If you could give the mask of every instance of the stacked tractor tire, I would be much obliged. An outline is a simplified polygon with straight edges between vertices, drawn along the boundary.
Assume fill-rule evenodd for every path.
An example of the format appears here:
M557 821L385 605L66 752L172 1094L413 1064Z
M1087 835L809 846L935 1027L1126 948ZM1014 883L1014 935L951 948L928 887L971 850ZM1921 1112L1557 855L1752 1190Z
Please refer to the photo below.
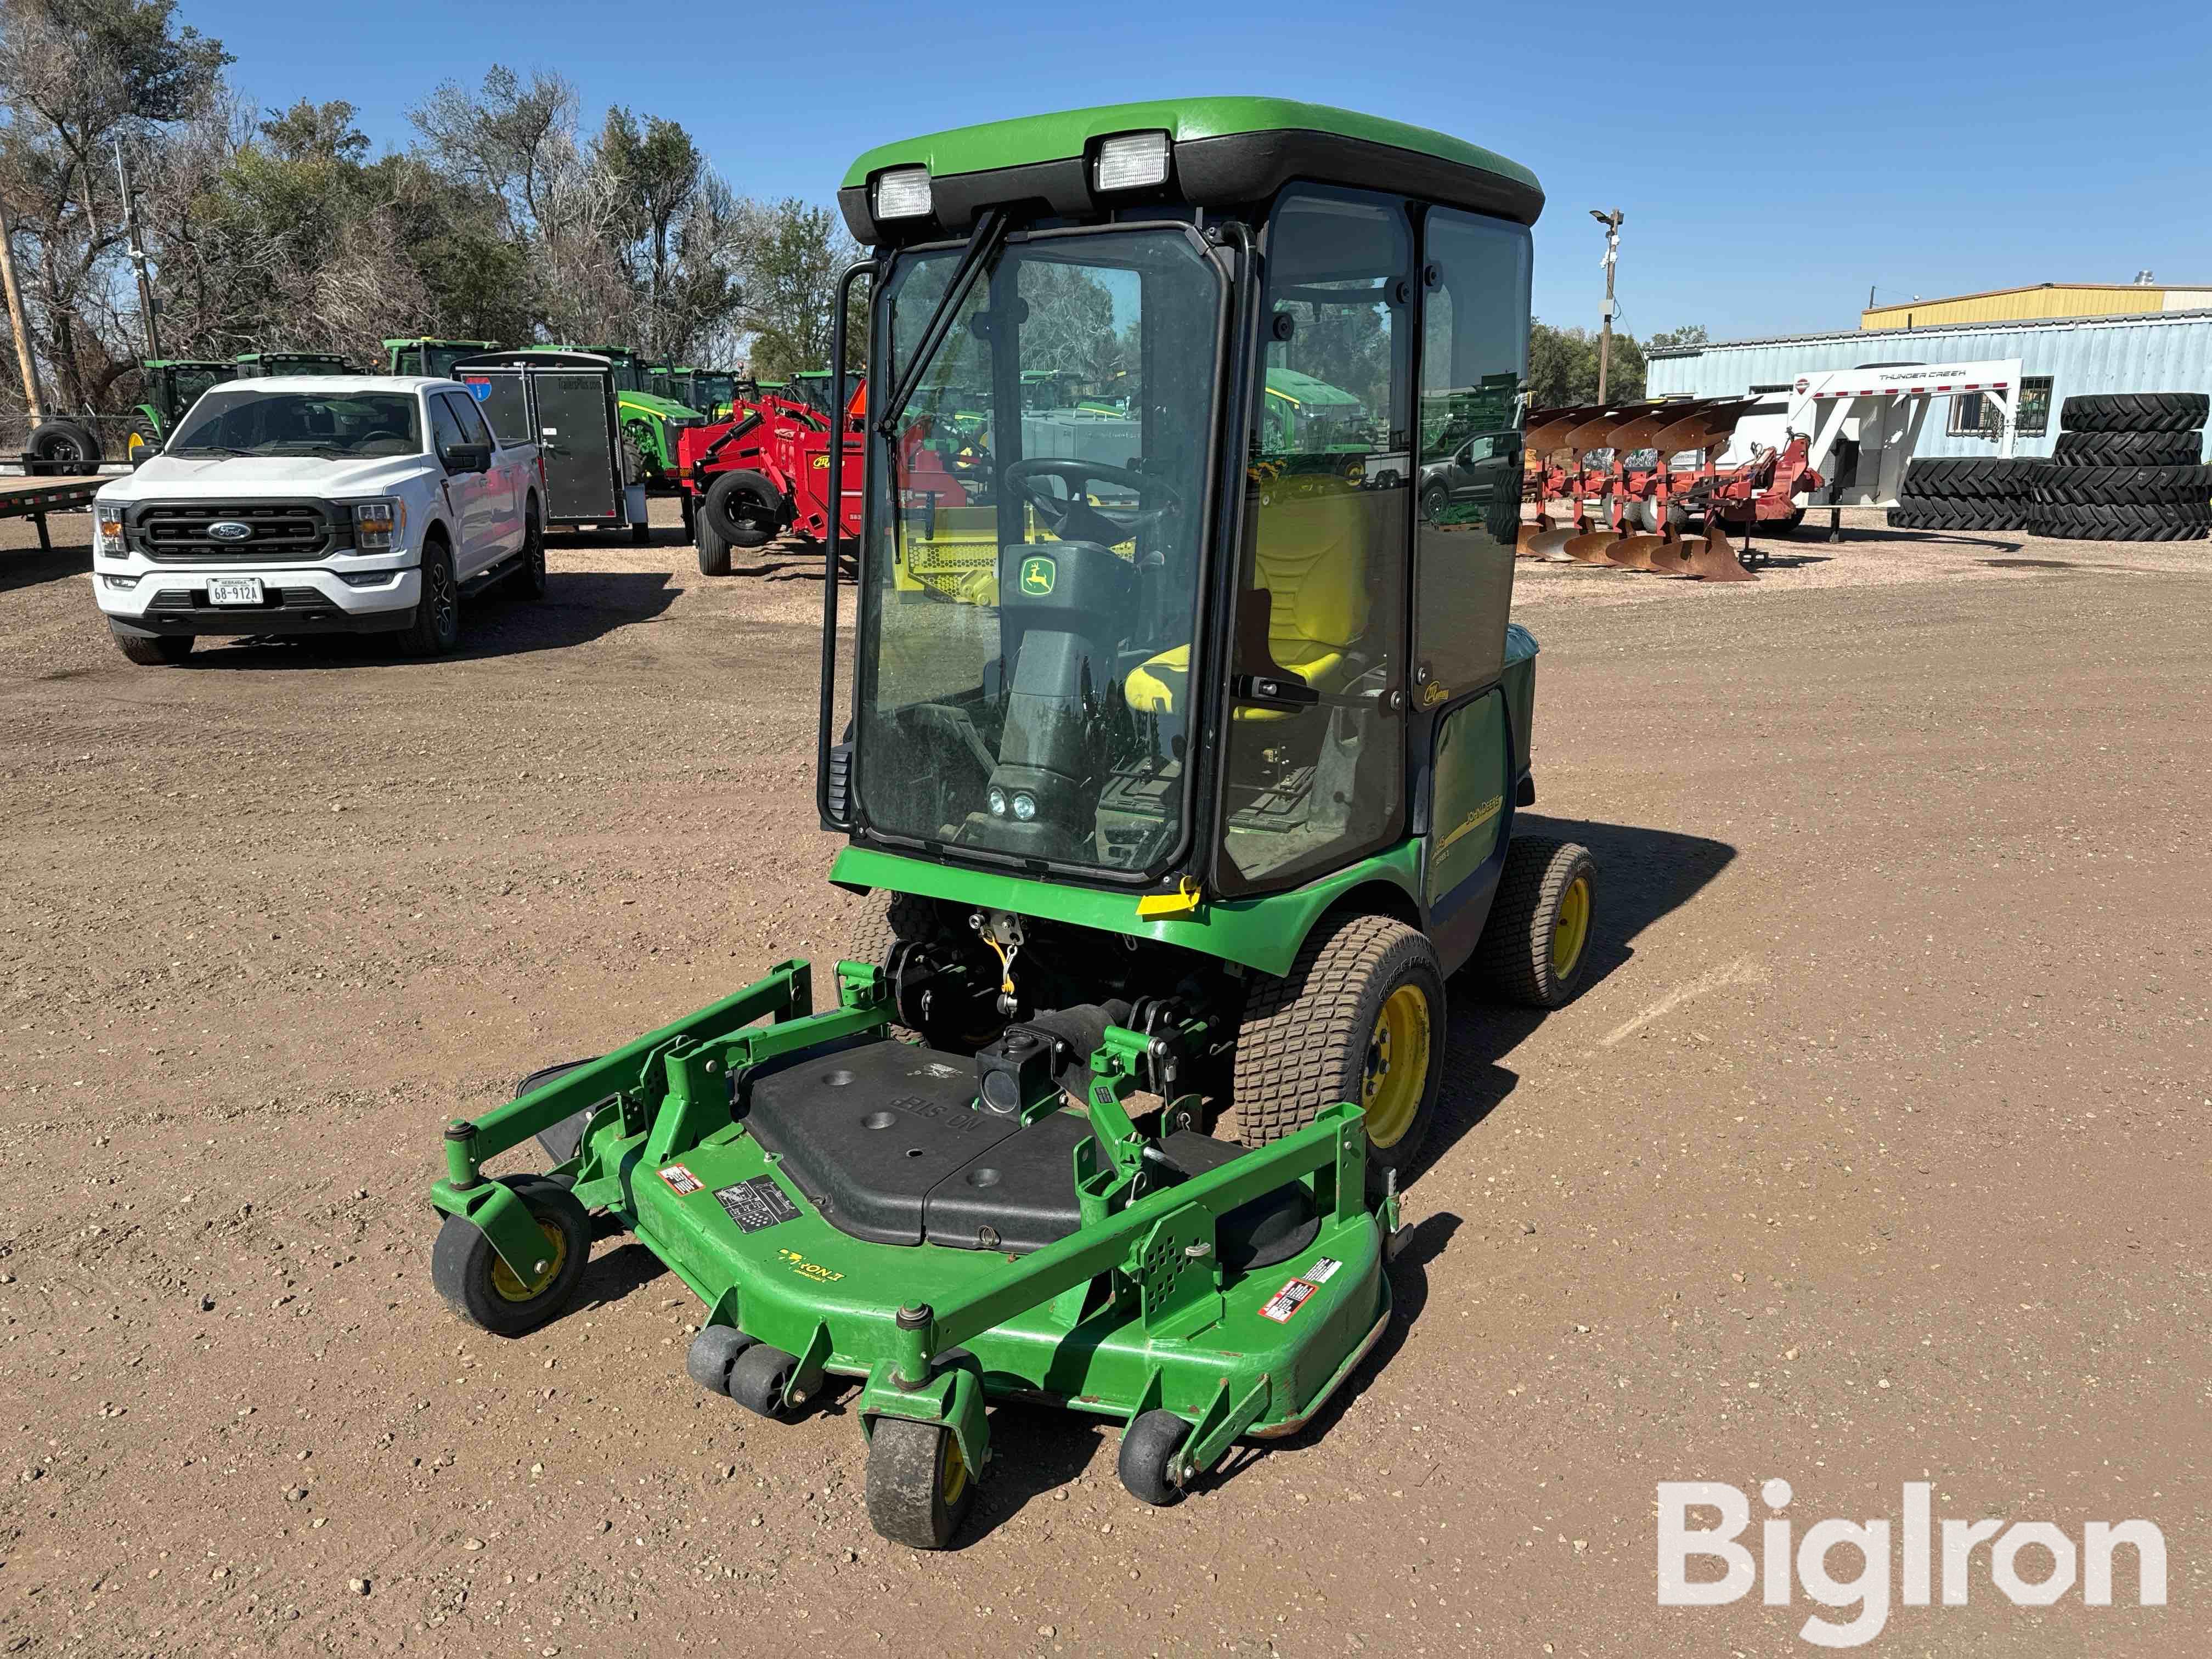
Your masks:
M1897 505L1887 512L1890 527L1945 532L2021 530L2027 527L2032 507L2032 491L2047 464L2039 459L1936 459L1910 461Z
M2200 539L2212 533L2212 467L2202 464L2209 398L2201 392L2079 395L2064 399L2053 456L2035 480L2026 526L2034 534L2063 538L2112 541L2171 541Z

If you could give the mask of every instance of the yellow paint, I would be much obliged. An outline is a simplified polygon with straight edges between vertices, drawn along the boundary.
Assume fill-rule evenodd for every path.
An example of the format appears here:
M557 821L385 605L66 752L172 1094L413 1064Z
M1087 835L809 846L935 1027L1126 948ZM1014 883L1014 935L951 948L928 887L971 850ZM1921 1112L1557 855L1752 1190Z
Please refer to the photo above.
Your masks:
M800 1254L783 1247L778 1250L779 1256L785 1261L793 1272L817 1282L829 1283L842 1279L845 1275L842 1273L809 1261Z
M1418 986L1409 983L1399 986L1385 1001L1370 1038L1362 1102L1370 1141L1378 1150L1394 1146L1411 1129L1425 1092L1431 1045L1431 1024L1427 998Z
M1445 836L1437 848L1437 854L1440 855L1462 837L1495 817L1502 808L1502 795L1492 797L1473 811Z
M1161 919L1190 915L1200 908L1204 902L1203 892L1192 878L1187 876L1181 878L1177 890L1171 893L1143 895L1138 900L1137 915L1141 919Z
M2065 283L2037 285L1879 306L1863 311L1861 326L1863 331L1922 329L1956 324L2043 319L2150 313L2212 304L2212 295L2159 285Z

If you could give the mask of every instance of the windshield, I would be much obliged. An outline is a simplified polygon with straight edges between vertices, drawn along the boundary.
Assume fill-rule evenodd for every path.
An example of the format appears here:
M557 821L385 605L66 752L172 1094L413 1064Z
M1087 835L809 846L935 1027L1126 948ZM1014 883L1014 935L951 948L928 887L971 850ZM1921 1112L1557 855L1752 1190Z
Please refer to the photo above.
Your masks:
M438 378L453 378L454 366L464 359L478 354L483 348L471 344L427 344L422 348L421 372L428 376Z
M858 788L867 823L878 833L1031 860L1135 873L1152 871L1181 846L1193 647L1224 284L1214 265L1181 231L1154 229L1038 236L1009 242L969 290L890 434L869 456L872 536L860 618ZM883 285L876 334L890 352L872 384L896 385L962 258L952 249L902 257ZM1121 412L1038 406L1038 386L1051 382L1076 397L1109 389Z
M366 457L414 454L422 448L418 402L413 392L304 392L216 388L202 398L167 453L207 453L243 455L314 454L338 457Z
M197 399L212 386L232 378L229 368L180 369L174 371L174 403L179 410L188 410Z

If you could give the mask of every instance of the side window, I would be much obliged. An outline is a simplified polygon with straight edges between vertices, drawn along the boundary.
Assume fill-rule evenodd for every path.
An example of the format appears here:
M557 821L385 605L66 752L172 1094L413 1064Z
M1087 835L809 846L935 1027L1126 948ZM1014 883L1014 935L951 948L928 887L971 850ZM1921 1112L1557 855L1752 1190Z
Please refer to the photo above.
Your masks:
M1390 842L1403 831L1405 570L1411 484L1413 235L1405 203L1388 195L1310 187L1286 191L1271 214L1264 243L1267 290L1261 325L1267 349L1255 396L1231 672L1231 704L1217 884L1227 893L1293 884Z
M1439 704L1489 684L1502 672L1522 489L1521 390L1526 374L1530 260L1528 232L1522 227L1475 215L1437 208L1425 217L1419 477L1417 507L1413 661L1417 693L1425 703Z
M472 398L458 393L444 392L437 395L447 406L459 425L464 441L496 447L493 438Z
M451 408L441 396L433 394L424 399L429 414L434 449L442 460L454 446L468 441Z

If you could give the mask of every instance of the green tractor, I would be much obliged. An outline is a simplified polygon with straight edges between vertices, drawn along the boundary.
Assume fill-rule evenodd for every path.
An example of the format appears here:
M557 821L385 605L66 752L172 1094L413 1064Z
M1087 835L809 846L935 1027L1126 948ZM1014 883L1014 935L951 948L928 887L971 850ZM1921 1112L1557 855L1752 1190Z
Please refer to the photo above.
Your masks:
M1271 447L1310 441L1264 412L1271 368L1328 379L1348 358L1372 367L1381 441L1409 447L1425 391L1526 373L1534 177L1492 153L1431 131L1306 104L1228 97L1121 106L963 129L873 150L848 173L840 205L871 259L846 274L834 319L862 277L872 279L867 448L856 629L841 636L839 582L825 584L816 800L824 828L843 837L830 879L866 902L848 959L818 970L802 960L597 1059L533 1074L512 1102L447 1129L434 1282L465 1320L520 1335L570 1306L585 1276L597 1210L666 1263L704 1307L686 1370L705 1390L767 1418L788 1417L840 1386L866 1440L866 1506L884 1536L923 1549L952 1539L993 1460L992 1401L1042 1401L1121 1424L1121 1479L1145 1503L1173 1502L1243 1439L1291 1435L1314 1420L1387 1326L1400 1202L1437 1120L1450 990L1549 1008L1577 991L1593 957L1595 866L1580 846L1513 831L1530 781L1535 641L1511 623L1512 528L1423 519L1408 464L1356 479ZM1125 367L1131 452L1098 459L1028 450L1024 371L1073 343ZM920 483L933 435L981 395L991 406L990 505L943 509ZM896 575L934 537L994 540L974 580L912 592ZM487 1176L484 1164L536 1137L547 1172ZM830 492L861 461L831 446ZM855 663L843 736L836 665Z
M381 343L386 354L386 374L451 379L453 367L461 359L499 349L498 342L453 340L428 337L385 339Z
M705 415L711 422L730 419L738 383L737 375L663 363L653 366L646 371L646 390Z
M236 377L237 368L234 363L196 360L146 360L141 365L143 399L130 410L125 458L134 467L160 450L179 419L209 387Z
M240 354L234 360L235 378L307 376L348 376L358 372L347 360L334 354L276 351L256 351Z
M623 345L540 345L524 349L551 351L580 351L605 357L612 363L626 477L650 484L674 480L678 430L706 423L707 416L689 404L650 389L648 371L636 351Z

